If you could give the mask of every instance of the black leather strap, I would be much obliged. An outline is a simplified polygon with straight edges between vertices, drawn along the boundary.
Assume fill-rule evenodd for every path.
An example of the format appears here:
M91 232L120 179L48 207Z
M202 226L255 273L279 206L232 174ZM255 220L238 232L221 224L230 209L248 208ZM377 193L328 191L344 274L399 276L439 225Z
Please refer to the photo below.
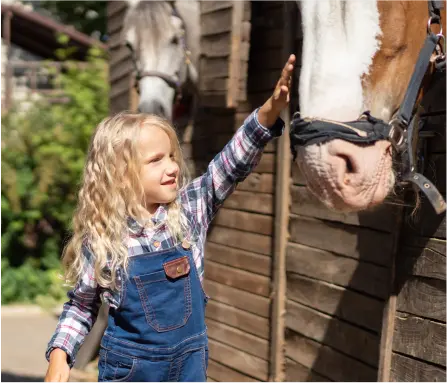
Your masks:
M432 54L438 43L439 37L431 33L427 37L418 58L403 101L398 112L397 119L406 125L408 125L411 117L413 113L413 109L424 77L429 65Z

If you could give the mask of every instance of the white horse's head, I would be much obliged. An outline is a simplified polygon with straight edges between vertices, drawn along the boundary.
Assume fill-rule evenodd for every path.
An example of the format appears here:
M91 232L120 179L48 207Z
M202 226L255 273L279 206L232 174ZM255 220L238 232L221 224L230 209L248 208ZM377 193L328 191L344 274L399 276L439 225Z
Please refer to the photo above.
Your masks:
M187 41L187 29L183 19L172 2L164 1L141 1L129 0L129 5L124 24L124 37L128 46L132 50L139 90L139 101L138 108L141 112L157 114L168 119L172 119L173 107L179 97L187 82L193 85L197 84L197 72L195 68L195 56L191 57Z

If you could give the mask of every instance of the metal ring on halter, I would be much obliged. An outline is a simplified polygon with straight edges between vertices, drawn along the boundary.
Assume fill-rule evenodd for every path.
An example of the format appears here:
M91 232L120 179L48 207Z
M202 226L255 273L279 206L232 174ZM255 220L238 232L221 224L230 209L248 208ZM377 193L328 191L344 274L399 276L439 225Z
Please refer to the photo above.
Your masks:
M427 33L432 33L431 27L433 19L433 17L430 17L427 24ZM440 31L437 35L438 36L442 35L440 36L444 37L443 35L443 31L441 21L440 19L435 22L435 23L440 25L441 30Z
M388 139L391 143L396 151L400 152L403 149L405 141L405 127L404 123L397 119L393 119L389 124L391 128L388 137Z

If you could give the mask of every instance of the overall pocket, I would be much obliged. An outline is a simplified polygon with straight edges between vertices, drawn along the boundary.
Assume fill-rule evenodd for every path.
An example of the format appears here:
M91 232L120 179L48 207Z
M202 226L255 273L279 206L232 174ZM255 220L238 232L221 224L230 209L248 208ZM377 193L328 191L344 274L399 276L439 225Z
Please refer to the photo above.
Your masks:
M138 363L136 359L131 357L115 353L109 350L105 350L101 349L100 356L99 368L100 372L99 377L100 377L99 381L121 382L128 381L132 380L134 374Z
M190 275L190 266L187 255L163 264L163 271L146 274L133 277L136 284L147 322L152 327L158 332L163 332L176 329L185 325L192 311Z

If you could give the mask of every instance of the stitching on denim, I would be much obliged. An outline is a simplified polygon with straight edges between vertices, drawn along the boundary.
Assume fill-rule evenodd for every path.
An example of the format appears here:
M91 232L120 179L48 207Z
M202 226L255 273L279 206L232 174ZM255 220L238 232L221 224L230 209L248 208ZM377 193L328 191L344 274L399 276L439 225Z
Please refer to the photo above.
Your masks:
M175 359L171 359L170 364L168 376L168 380L170 383L173 379L172 372L173 368L175 365L176 360Z
M187 276L176 281L171 283L179 283L184 280L184 289L185 313L182 322L178 324L170 325L172 326L163 327L157 320L155 310L153 309L143 284L140 279L139 276L133 277L137 285L137 288L143 308L147 322L152 327L158 332L165 332L173 330L184 326L189 318L192 312L192 303L191 290L190 275ZM162 280L168 282L167 278ZM148 310L147 305L149 305L150 311Z
M175 381L178 382L183 363L183 361L185 357L183 354L179 359L177 373Z
M155 351L166 352L170 352L174 350L180 346L181 344L193 339L196 338L200 337L206 334L206 330L198 334L195 334L185 339L171 347L159 348L154 348L146 347L139 345L135 343L128 342L109 335L106 336L109 337L120 343L127 344L136 348L147 351ZM112 350L109 348L107 348L107 350Z
M104 354L104 366L101 376L101 381L104 381L104 377L107 367L107 357L108 351L109 350L105 349Z
M132 366L129 372L124 378L111 380L113 382L122 382L127 381L131 379L135 373L138 362L138 360L133 358Z
M203 371L206 379L207 376L206 367L205 351L205 347L204 346L201 350L201 355Z
M136 280L137 289L143 309L145 313L146 320L151 327L153 327L158 333L158 325L156 321L155 314L154 310L153 310L144 287L145 286L140 283L140 281L139 277L134 277L135 282ZM151 311L152 313L153 318L154 316L154 320L152 320L151 316ZM147 304L149 305L149 309L148 310Z

